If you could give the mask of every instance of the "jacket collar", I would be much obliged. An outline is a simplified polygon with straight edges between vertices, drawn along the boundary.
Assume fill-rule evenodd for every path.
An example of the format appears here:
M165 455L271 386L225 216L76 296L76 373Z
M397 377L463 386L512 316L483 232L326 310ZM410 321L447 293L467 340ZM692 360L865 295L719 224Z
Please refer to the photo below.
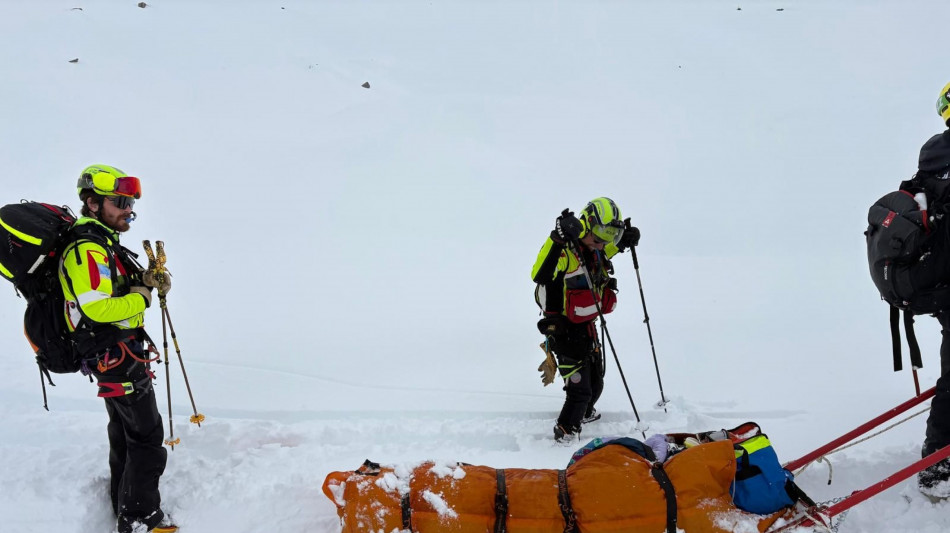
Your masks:
M94 228L102 233L112 241L115 243L119 243L119 233L111 228L110 228L97 219L89 217L81 217L74 223L73 227L76 228L82 226L89 226Z

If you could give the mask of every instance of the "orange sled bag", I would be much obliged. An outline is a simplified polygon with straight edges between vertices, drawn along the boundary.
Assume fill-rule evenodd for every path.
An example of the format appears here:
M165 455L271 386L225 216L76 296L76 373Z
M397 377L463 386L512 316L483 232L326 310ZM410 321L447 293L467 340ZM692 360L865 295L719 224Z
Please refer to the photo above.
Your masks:
M343 533L392 532L436 533L673 533L679 528L689 533L727 533L736 529L764 531L782 517L785 511L766 516L745 513L734 506L728 489L736 473L735 453L730 440L697 445L675 455L663 464L649 461L636 446L609 444L589 452L564 470L524 469L496 469L484 466L423 464L413 467L382 467L368 461L356 471L330 473L323 484L323 492L337 505ZM642 446L640 441L621 439Z

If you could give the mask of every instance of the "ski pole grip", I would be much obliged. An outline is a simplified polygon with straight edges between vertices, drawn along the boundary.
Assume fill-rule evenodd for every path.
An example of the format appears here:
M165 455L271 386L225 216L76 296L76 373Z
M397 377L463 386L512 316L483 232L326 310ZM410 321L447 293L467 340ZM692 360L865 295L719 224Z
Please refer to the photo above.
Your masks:
M143 240L143 247L148 260L148 270L154 270L155 264L156 259L149 240Z
M163 241L156 241L157 267L164 272L164 267L166 260L166 256Z

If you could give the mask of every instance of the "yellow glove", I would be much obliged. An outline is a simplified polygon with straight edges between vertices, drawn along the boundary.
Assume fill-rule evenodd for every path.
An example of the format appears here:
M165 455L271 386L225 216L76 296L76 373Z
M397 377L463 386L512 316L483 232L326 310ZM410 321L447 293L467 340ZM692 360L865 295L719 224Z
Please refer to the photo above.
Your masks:
M553 383L555 375L557 371L557 365L552 354L545 349L545 343L540 344L541 349L545 351L546 357L544 361L539 365L538 369L542 374L541 379L544 387Z
M154 271L148 269L143 275L143 283L147 286L157 288L160 296L167 295L171 288L171 275L166 270L162 276L156 275Z

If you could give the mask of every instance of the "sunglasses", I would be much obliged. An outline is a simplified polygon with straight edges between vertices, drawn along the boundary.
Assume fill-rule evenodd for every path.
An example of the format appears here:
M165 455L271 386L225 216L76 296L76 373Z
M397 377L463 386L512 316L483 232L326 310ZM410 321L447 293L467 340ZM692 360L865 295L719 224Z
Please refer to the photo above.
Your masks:
M127 196L107 196L106 198L116 207L119 209L124 209L133 207L135 202L134 198Z
M132 197L136 199L141 198L141 185L140 180L136 177L127 176L118 178L106 172L98 172L88 177L95 190L107 193L113 193L121 196Z

